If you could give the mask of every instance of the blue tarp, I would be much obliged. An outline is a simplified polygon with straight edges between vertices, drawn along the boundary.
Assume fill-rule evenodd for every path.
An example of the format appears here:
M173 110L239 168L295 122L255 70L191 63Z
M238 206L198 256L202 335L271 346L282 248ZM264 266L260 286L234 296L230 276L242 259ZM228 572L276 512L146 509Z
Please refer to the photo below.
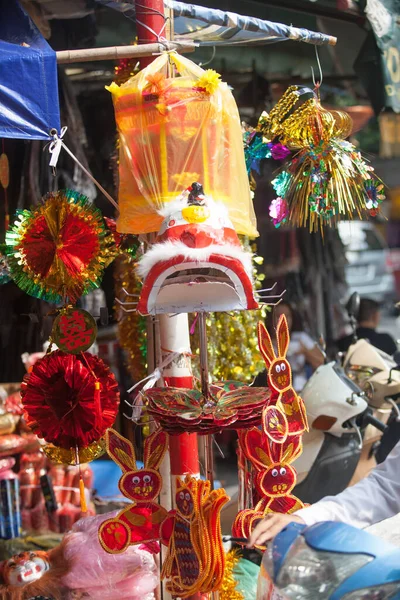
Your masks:
M49 139L49 131L53 128L60 132L60 120L58 90L56 55L44 39L29 17L22 9L16 0L0 0L0 138L39 139L37 140Z

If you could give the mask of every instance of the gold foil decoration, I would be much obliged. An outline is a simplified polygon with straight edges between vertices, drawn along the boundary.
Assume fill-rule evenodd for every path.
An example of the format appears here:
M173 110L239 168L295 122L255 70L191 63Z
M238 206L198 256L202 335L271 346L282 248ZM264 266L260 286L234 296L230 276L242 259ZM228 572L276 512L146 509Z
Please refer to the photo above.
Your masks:
M106 452L105 441L102 439L89 445L88 447L79 449L78 454L74 448L68 449L59 448L49 444L43 446L43 450L46 456L54 463L71 465L76 466L77 453L80 464L88 463L99 458Z

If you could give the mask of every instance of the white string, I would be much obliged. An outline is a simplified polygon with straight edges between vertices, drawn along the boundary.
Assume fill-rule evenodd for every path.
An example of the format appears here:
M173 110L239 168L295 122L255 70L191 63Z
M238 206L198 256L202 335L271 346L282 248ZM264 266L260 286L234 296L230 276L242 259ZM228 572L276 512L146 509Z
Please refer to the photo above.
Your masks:
M151 34L155 36L157 42L162 43L166 43L169 41L162 35L165 30L167 23L167 17L161 12L156 9L151 7L147 7L136 2L135 4L136 8L136 23L141 26L148 30ZM145 23L139 20L138 17L139 14L144 15L158 15L164 19L164 23L159 33L155 31ZM139 11L140 8L145 10Z
M132 410L132 415L128 416L125 412L123 416L129 420L137 423L140 419L143 408L143 404L141 394L145 391L153 387L162 376L163 370L178 357L185 354L190 354L190 350L183 348L173 352L169 352L163 360L150 375L144 378L127 390L128 393L130 393L144 383L143 387L135 397L132 403L125 399L124 401Z
M216 46L213 46L213 50L211 58L206 62L204 63L200 62L199 65L201 67L203 67L209 65L214 59L216 55Z
M105 196L119 213L119 208L117 202L112 197L83 165L66 145L63 140L63 137L67 131L67 127L63 127L58 135L57 131L53 129L49 132L53 140L48 146L51 157L50 158L49 166L55 169L60 155L61 148L64 148L66 151L87 176Z
M169 41L163 36L162 35L166 27L166 20L158 35L151 27L150 27L138 19L136 17L136 23L148 30L151 33L156 37L158 43L164 44L165 43Z
M190 353L190 350L184 349L180 349L169 353L150 375L144 378L127 390L128 393L130 393L144 382L148 382L143 386L142 391L151 388L150 382L157 382L161 377L163 370L177 358L183 354L187 354Z

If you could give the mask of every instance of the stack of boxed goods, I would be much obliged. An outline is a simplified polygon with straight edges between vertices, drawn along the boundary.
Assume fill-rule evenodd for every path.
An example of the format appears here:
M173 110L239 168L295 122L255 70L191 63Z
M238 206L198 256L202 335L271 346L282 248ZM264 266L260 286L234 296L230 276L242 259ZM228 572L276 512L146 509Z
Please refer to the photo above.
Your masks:
M67 532L81 516L79 485L79 473L76 467L51 463L43 451L40 441L25 425L18 385L2 385L0 392L0 539L9 539L18 537L24 532L39 534L48 532L61 533ZM92 486L93 476L89 465L80 465L88 499ZM95 514L93 506L88 503L88 514Z

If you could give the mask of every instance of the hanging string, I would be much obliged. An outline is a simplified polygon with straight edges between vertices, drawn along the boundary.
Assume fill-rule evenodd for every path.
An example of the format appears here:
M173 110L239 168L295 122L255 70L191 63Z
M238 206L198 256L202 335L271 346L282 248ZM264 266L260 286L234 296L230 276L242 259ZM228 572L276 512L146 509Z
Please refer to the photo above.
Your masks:
M44 150L48 147L51 156L49 166L55 169L57 165L58 159L62 148L64 148L66 151L87 176L109 201L119 213L119 208L117 202L112 197L101 185L94 177L84 166L66 145L63 140L63 138L67 130L67 127L63 127L60 132L60 134L54 129L50 130L50 134L53 139L54 140L45 146Z
M206 62L204 63L201 62L200 61L199 66L203 68L204 67L208 65L214 60L216 53L216 46L213 46L213 50L211 58Z
M312 78L314 86L314 90L318 90L321 86L323 81L323 74L317 46L314 46L315 50L316 58L317 63L319 72L319 80L320 81L316 82L315 77L315 75L313 67L311 65Z

